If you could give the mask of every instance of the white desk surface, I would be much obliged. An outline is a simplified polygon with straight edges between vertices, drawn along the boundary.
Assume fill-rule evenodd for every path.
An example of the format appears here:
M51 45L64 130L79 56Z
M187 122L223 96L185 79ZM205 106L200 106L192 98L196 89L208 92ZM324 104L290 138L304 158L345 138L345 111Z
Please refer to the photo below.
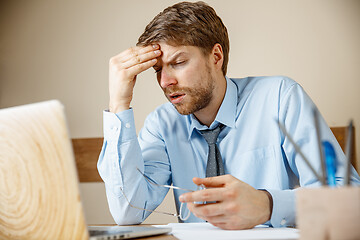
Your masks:
M205 240L220 239L224 240L239 239L249 239L253 240L255 239L270 240L277 239L281 240L288 239L286 240L300 239L299 230L294 228L272 228L262 225L260 225L252 229L246 230L223 230L219 228L215 227L209 223L171 223L167 225L153 225L161 227L168 226L172 228L171 234L177 238L181 240L194 240L194 239L198 240L207 239Z

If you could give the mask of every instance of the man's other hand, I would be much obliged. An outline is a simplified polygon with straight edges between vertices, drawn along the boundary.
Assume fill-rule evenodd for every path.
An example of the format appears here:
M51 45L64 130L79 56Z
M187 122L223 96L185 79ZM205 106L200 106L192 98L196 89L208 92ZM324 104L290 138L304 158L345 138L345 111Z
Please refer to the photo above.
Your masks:
M271 215L271 195L266 191L258 190L230 175L221 176L206 178L193 178L193 182L197 185L203 184L206 188L206 189L183 194L179 198L181 202L186 202L189 210L196 216L207 221L215 226L225 229L233 230L240 229L248 229L260 224L264 223L270 219ZM196 204L196 202L212 202L214 203L202 204Z
M110 59L109 64L109 92L110 96L109 107L110 112L116 113L125 110L129 109L133 94L133 90L135 83L137 75L155 65L157 61L157 57L161 55L160 47L157 43L156 44L143 47L134 47L130 48L115 56Z

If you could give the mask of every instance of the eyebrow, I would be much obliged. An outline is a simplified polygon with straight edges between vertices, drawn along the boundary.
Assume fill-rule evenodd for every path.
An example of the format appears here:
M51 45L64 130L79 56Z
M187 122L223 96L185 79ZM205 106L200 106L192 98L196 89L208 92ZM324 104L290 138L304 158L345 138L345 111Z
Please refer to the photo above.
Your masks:
M171 56L169 57L168 61L164 62L166 61L163 61L163 64L171 63L172 62L183 55L188 55L188 53L186 52L184 52L180 51L182 52L177 52ZM156 64L156 65L153 66L154 69L157 68L161 67L160 66Z
M187 55L189 53L183 52L178 52L173 55L169 57L171 58L168 59L167 63L172 62L183 55Z

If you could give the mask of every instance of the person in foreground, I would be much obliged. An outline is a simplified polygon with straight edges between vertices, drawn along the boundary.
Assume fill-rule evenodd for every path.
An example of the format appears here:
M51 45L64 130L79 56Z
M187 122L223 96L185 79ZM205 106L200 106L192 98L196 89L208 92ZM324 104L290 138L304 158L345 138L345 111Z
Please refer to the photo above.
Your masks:
M179 213L181 203L187 203L187 207L192 213L185 222L207 222L224 229L246 229L261 224L277 227L295 225L295 186L306 187L320 186L320 182L312 173L279 128L276 121L283 124L310 160L314 168L319 172L321 167L313 117L314 104L299 84L285 76L232 78L226 76L229 53L229 42L227 29L212 7L202 2L181 2L165 9L152 20L139 38L137 46L126 50L110 59L109 82L110 99L108 111L104 111L104 141L98 164L98 170L105 183L110 211L117 224L138 224L145 220L153 210L163 201L168 189L151 184L169 185L196 190L196 185L203 185L207 189L191 192L174 190L176 207ZM158 82L169 102L160 106L148 116L140 133L136 136L133 110L130 106L137 75L153 67ZM321 138L328 141L334 146L339 163L336 177L338 185L343 183L345 156L324 119L320 117ZM360 184L359 176L352 168L352 184ZM137 168L148 178L143 177Z

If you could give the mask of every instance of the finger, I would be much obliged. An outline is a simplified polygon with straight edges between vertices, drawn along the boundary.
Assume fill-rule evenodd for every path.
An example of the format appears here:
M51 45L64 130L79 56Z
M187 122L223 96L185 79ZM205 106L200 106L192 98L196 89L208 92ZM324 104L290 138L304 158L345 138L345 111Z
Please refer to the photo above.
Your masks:
M202 184L206 186L204 187L222 187L227 183L232 180L232 176L230 175L222 175L220 176L204 178L196 178L198 177L193 178L193 182L197 185L201 185Z
M217 227L222 229L226 229L227 223L225 222L217 223L213 223L209 222L212 224Z
M198 204L188 203L187 206L189 210L190 211L197 217L207 221L215 226L217 226L222 228L226 227L224 225L228 223L231 219L232 218L228 215L219 213L216 213L216 209L212 209L210 208L214 207L218 208L215 206L220 204L214 204L208 205L210 204L199 206ZM208 212L204 211L203 212L204 208L208 210Z
M223 188L213 188L211 189L207 189L191 192L185 193L180 196L179 199L182 202L211 202L220 201L224 200L224 195L225 189Z
M122 65L122 67L126 69L134 66L138 64L140 64L148 61L158 57L161 55L161 51L160 50L156 50L154 51L146 52L146 53L138 55L135 56L128 61L124 62Z
M130 48L121 53L117 56L116 57L119 61L123 63L137 56L150 52L157 50L159 50L159 45L155 44L156 45L150 45L143 47L138 46Z
M224 215L219 215L215 216L210 216L205 219L210 223L214 225L223 224L228 222L230 218L228 216Z
M128 76L135 76L144 71L148 69L156 64L157 60L156 58L155 58L148 61L138 64L135 65L127 69L126 70Z
M221 217L222 216L224 217L225 215L223 209L223 205L224 204L220 203L200 204L188 203L188 209L195 214L202 217L202 218L211 219L216 219Z

